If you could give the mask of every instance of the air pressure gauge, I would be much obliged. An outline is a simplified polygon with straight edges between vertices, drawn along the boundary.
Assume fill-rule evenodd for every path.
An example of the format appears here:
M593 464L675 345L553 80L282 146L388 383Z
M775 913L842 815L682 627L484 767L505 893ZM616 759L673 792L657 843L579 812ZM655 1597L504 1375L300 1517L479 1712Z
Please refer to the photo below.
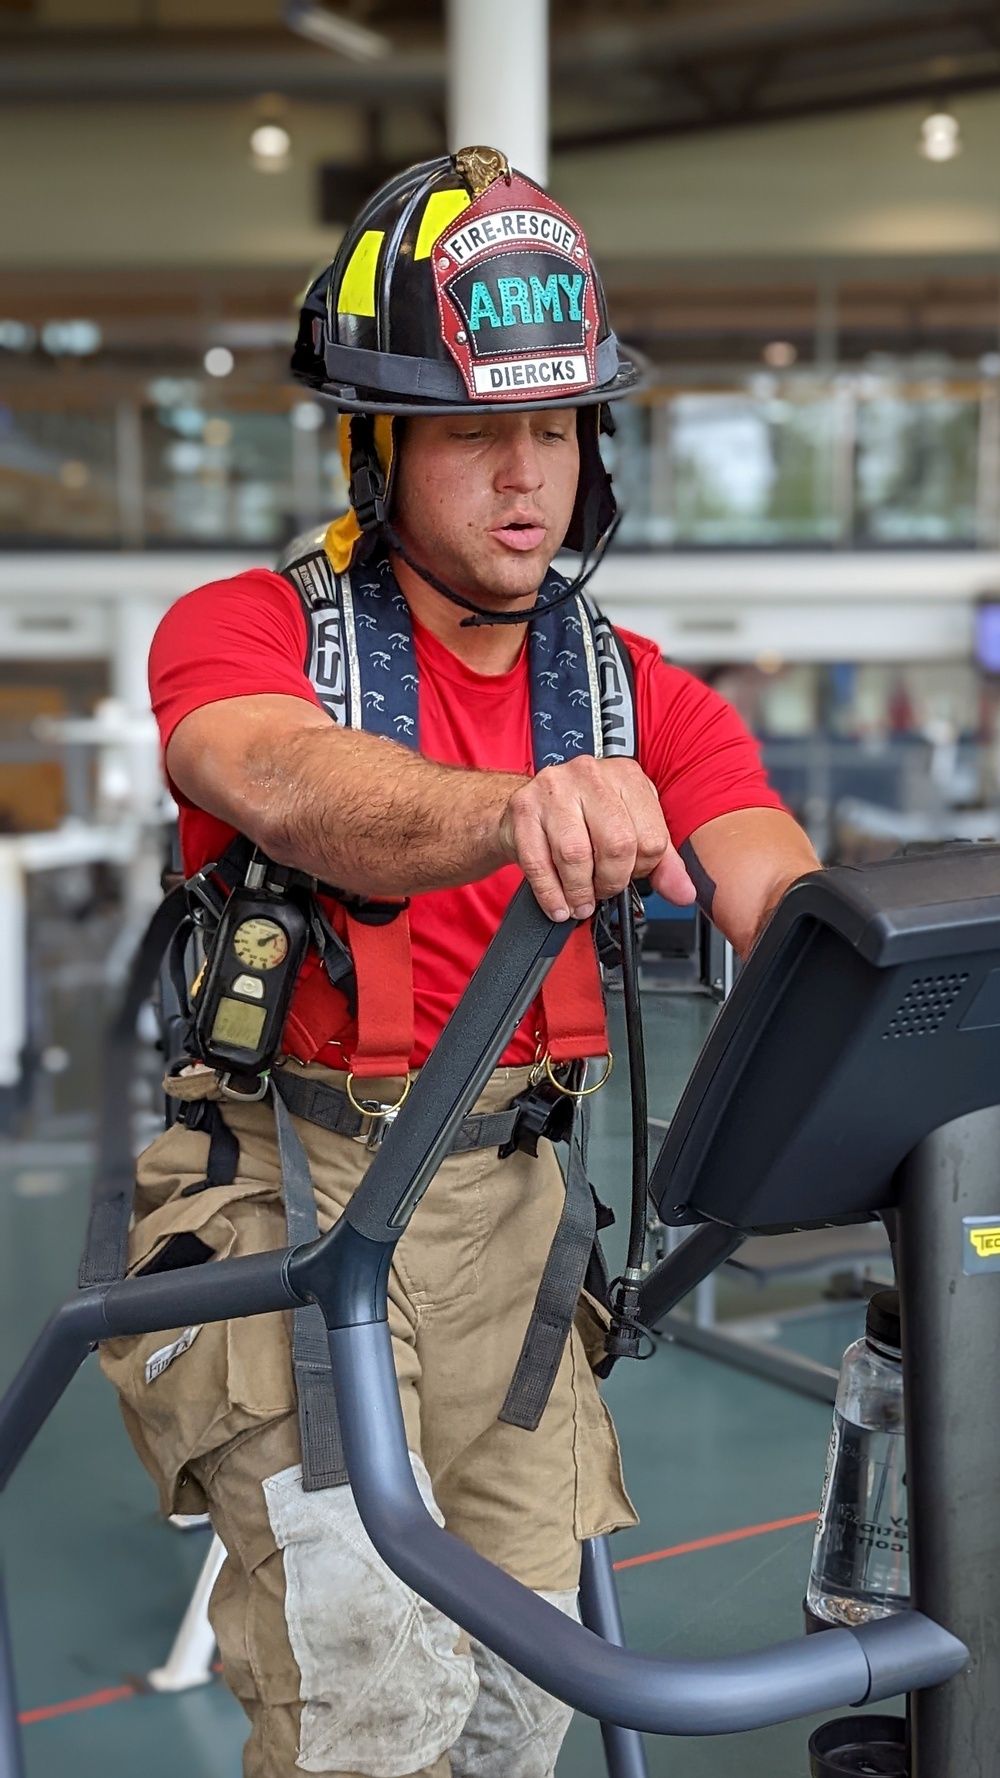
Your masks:
M279 1051L289 1004L308 943L309 931L307 918L295 901L242 888L235 890L226 905L211 946L206 972L195 1002L194 1039L200 1058L221 1071L262 1075Z
M288 956L289 940L284 928L271 918L258 916L243 920L233 934L233 949L238 960L249 968L264 971L277 967Z

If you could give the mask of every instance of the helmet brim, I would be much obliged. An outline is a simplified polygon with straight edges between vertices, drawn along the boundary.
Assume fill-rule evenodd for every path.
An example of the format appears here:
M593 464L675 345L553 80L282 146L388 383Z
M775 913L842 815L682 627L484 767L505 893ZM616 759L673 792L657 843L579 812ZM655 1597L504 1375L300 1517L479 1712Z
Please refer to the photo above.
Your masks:
M479 401L452 402L429 399L394 399L383 390L366 392L347 385L311 382L310 386L317 397L340 411L403 416L468 416L487 413L546 411L591 406L616 401L644 391L656 380L655 368L643 354L629 346L627 358L620 358L616 377L601 385L575 394L567 393L549 400L503 401L499 402Z

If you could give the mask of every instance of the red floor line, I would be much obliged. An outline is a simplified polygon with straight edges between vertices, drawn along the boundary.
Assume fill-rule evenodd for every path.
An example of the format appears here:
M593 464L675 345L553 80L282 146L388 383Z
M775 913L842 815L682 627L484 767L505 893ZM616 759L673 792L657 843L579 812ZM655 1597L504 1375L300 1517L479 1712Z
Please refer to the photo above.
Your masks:
M731 1530L681 1544L666 1549L624 1559L615 1563L614 1568L618 1571L682 1555L710 1549L754 1537L815 1522L818 1513L812 1512L763 1524ZM26 1726L70 1714L109 1705L138 1695L135 1686L124 1685L101 1690L79 1697L21 1712L19 1716L20 1725Z
M78 1712L105 1706L137 1695L134 1687L129 1684L117 1687L104 1689L79 1697L21 1712L18 1721L24 1726Z
M698 1552L774 1532L814 1522L819 1517L815 1511L805 1514L757 1525L727 1531L677 1545L669 1548L624 1559L614 1563L615 1570L619 1571L686 1554Z

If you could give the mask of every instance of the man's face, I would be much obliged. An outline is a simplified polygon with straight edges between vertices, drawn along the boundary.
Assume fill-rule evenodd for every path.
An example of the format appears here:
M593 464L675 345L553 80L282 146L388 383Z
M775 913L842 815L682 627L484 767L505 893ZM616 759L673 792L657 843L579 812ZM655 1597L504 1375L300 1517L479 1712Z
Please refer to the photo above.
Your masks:
M566 533L575 501L579 464L575 409L415 418L406 421L394 491L393 518L400 535L416 559L457 590L497 609L535 595Z

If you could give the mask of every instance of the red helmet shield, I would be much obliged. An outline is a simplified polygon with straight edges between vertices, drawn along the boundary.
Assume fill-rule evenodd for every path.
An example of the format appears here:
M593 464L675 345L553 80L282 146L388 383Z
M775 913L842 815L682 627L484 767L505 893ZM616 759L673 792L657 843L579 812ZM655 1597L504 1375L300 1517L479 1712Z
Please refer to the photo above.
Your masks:
M595 355L600 322L589 251L579 225L539 188L514 173L509 182L501 177L444 229L432 249L431 258L443 339L460 370L470 399L488 402L557 399L562 390L572 397L596 385Z

